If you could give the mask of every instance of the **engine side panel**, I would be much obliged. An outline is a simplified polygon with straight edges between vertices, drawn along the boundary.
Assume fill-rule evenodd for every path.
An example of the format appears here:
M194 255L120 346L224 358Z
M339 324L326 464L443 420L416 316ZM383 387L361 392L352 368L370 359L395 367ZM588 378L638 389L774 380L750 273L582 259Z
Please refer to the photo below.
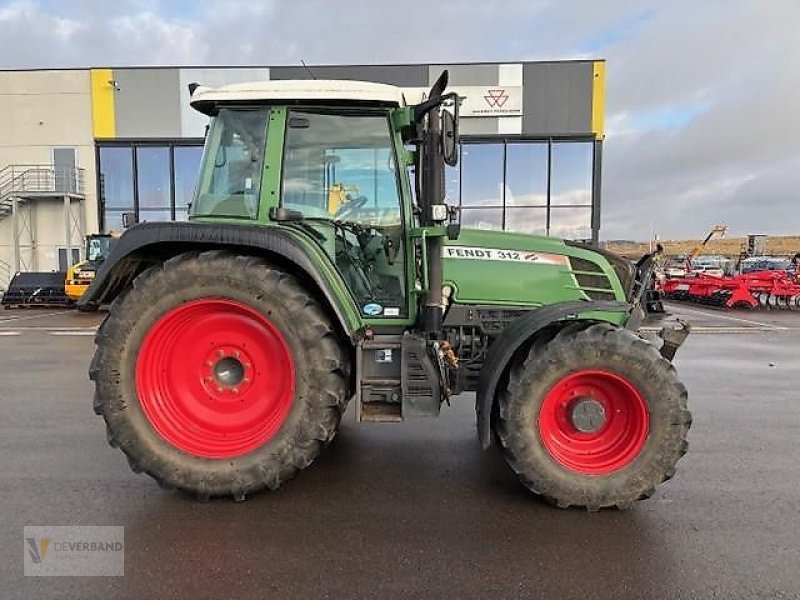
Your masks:
M568 245L558 239L502 232L464 229L457 240L447 242L443 250L444 282L452 287L455 301L463 304L514 305L532 308L563 302L579 300L625 301L629 291L604 255L587 248Z

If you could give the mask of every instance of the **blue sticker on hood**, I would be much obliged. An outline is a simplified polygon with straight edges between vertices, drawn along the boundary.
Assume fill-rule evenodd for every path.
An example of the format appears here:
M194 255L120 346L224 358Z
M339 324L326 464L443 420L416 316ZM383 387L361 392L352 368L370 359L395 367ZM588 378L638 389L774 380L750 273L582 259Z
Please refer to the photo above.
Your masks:
M374 303L369 303L363 306L362 310L365 315L371 316L375 316L379 315L383 312L383 308L380 304Z

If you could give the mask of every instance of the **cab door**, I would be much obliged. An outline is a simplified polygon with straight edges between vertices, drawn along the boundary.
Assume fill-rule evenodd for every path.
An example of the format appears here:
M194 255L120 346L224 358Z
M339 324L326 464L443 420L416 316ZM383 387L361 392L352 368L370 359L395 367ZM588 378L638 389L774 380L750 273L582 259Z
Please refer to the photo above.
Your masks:
M281 202L283 208L295 211L321 234L317 238L341 275L363 320L375 324L409 324L416 318L415 303L409 300L410 266L408 260L407 215L397 156L396 137L391 127L388 110L338 110L327 108L297 108L288 110L283 156Z

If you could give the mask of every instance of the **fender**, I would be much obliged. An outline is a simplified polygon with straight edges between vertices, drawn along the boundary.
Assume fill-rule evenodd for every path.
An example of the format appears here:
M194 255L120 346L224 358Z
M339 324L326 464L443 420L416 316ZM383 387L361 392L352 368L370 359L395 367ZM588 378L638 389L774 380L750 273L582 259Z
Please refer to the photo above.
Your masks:
M305 244L297 235L283 228L252 225L187 222L140 223L126 231L99 269L93 282L78 303L79 308L90 309L111 301L131 284L134 278L147 267L160 263L178 254L194 250L225 249L270 257L277 260L278 264L289 265L297 272L302 272L316 286L345 333L354 341L360 325L358 318L340 299L347 289L332 264L327 272L320 261L314 261L308 250L309 242Z
M539 332L555 322L581 319L606 320L601 317L587 314L599 311L631 315L634 307L628 303L608 301L573 301L551 305L529 312L513 321L508 325L491 345L481 369L476 396L476 411L478 436L482 448L487 449L491 443L491 414L498 386L506 372L510 362L524 344Z

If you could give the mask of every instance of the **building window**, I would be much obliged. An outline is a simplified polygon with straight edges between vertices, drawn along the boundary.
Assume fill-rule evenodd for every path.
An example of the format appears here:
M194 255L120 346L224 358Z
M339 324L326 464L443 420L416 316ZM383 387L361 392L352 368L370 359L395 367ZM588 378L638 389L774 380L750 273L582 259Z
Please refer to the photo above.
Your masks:
M548 145L544 143L526 143L507 143L506 148L505 189L505 205L511 207L547 206L548 172Z
M101 229L105 232L122 229L122 215L126 212L134 213L137 221L159 221L186 220L191 202L202 153L202 140L188 140L157 143L138 141L127 143L114 142L98 144L98 184L100 203Z
M139 221L158 221L171 220L170 160L168 147L154 147L147 146L136 148L136 167Z
M67 248L60 247L57 249L58 255L58 267L59 271L66 271L70 266L80 262L80 248L70 248L70 255L68 255Z
M575 239L591 239L593 235L592 226L594 142L579 140L542 140L470 141L466 139L461 145L461 159L458 168L448 169L446 175L447 202L461 206L461 225L472 228L495 229Z
M550 212L549 235L562 238L571 239L591 239L592 235L591 226L591 206L572 207L558 206L552 206Z
M461 153L462 168L461 185L461 205L465 207L503 207L503 177L504 149L503 144L474 144L472 145L463 145Z
M511 206L506 207L506 230L521 233L525 233L539 235L548 235L548 210L546 206L527 206L523 207Z
M592 200L592 179L593 147L592 143L564 142L554 142L551 146L551 183L550 202L551 206L591 206Z
M105 231L122 229L122 213L134 211L133 156L131 147L101 147L98 152L99 162L99 191L100 203L103 213L103 226Z
M445 179L446 203L453 205L459 204L461 184L460 177L460 169L459 165L452 167L446 164L445 169ZM413 173L410 169L410 181L414 181ZM411 185L412 189L412 190L415 186Z
M200 162L202 155L202 146L183 146L174 148L174 168L175 220L187 220L189 208L192 201Z
M479 229L488 229L503 230L503 207L495 208L462 207L461 214L461 224L465 227Z
M462 225L482 229L503 229L504 144L485 143L479 144L463 145L461 149L461 191L460 200Z

